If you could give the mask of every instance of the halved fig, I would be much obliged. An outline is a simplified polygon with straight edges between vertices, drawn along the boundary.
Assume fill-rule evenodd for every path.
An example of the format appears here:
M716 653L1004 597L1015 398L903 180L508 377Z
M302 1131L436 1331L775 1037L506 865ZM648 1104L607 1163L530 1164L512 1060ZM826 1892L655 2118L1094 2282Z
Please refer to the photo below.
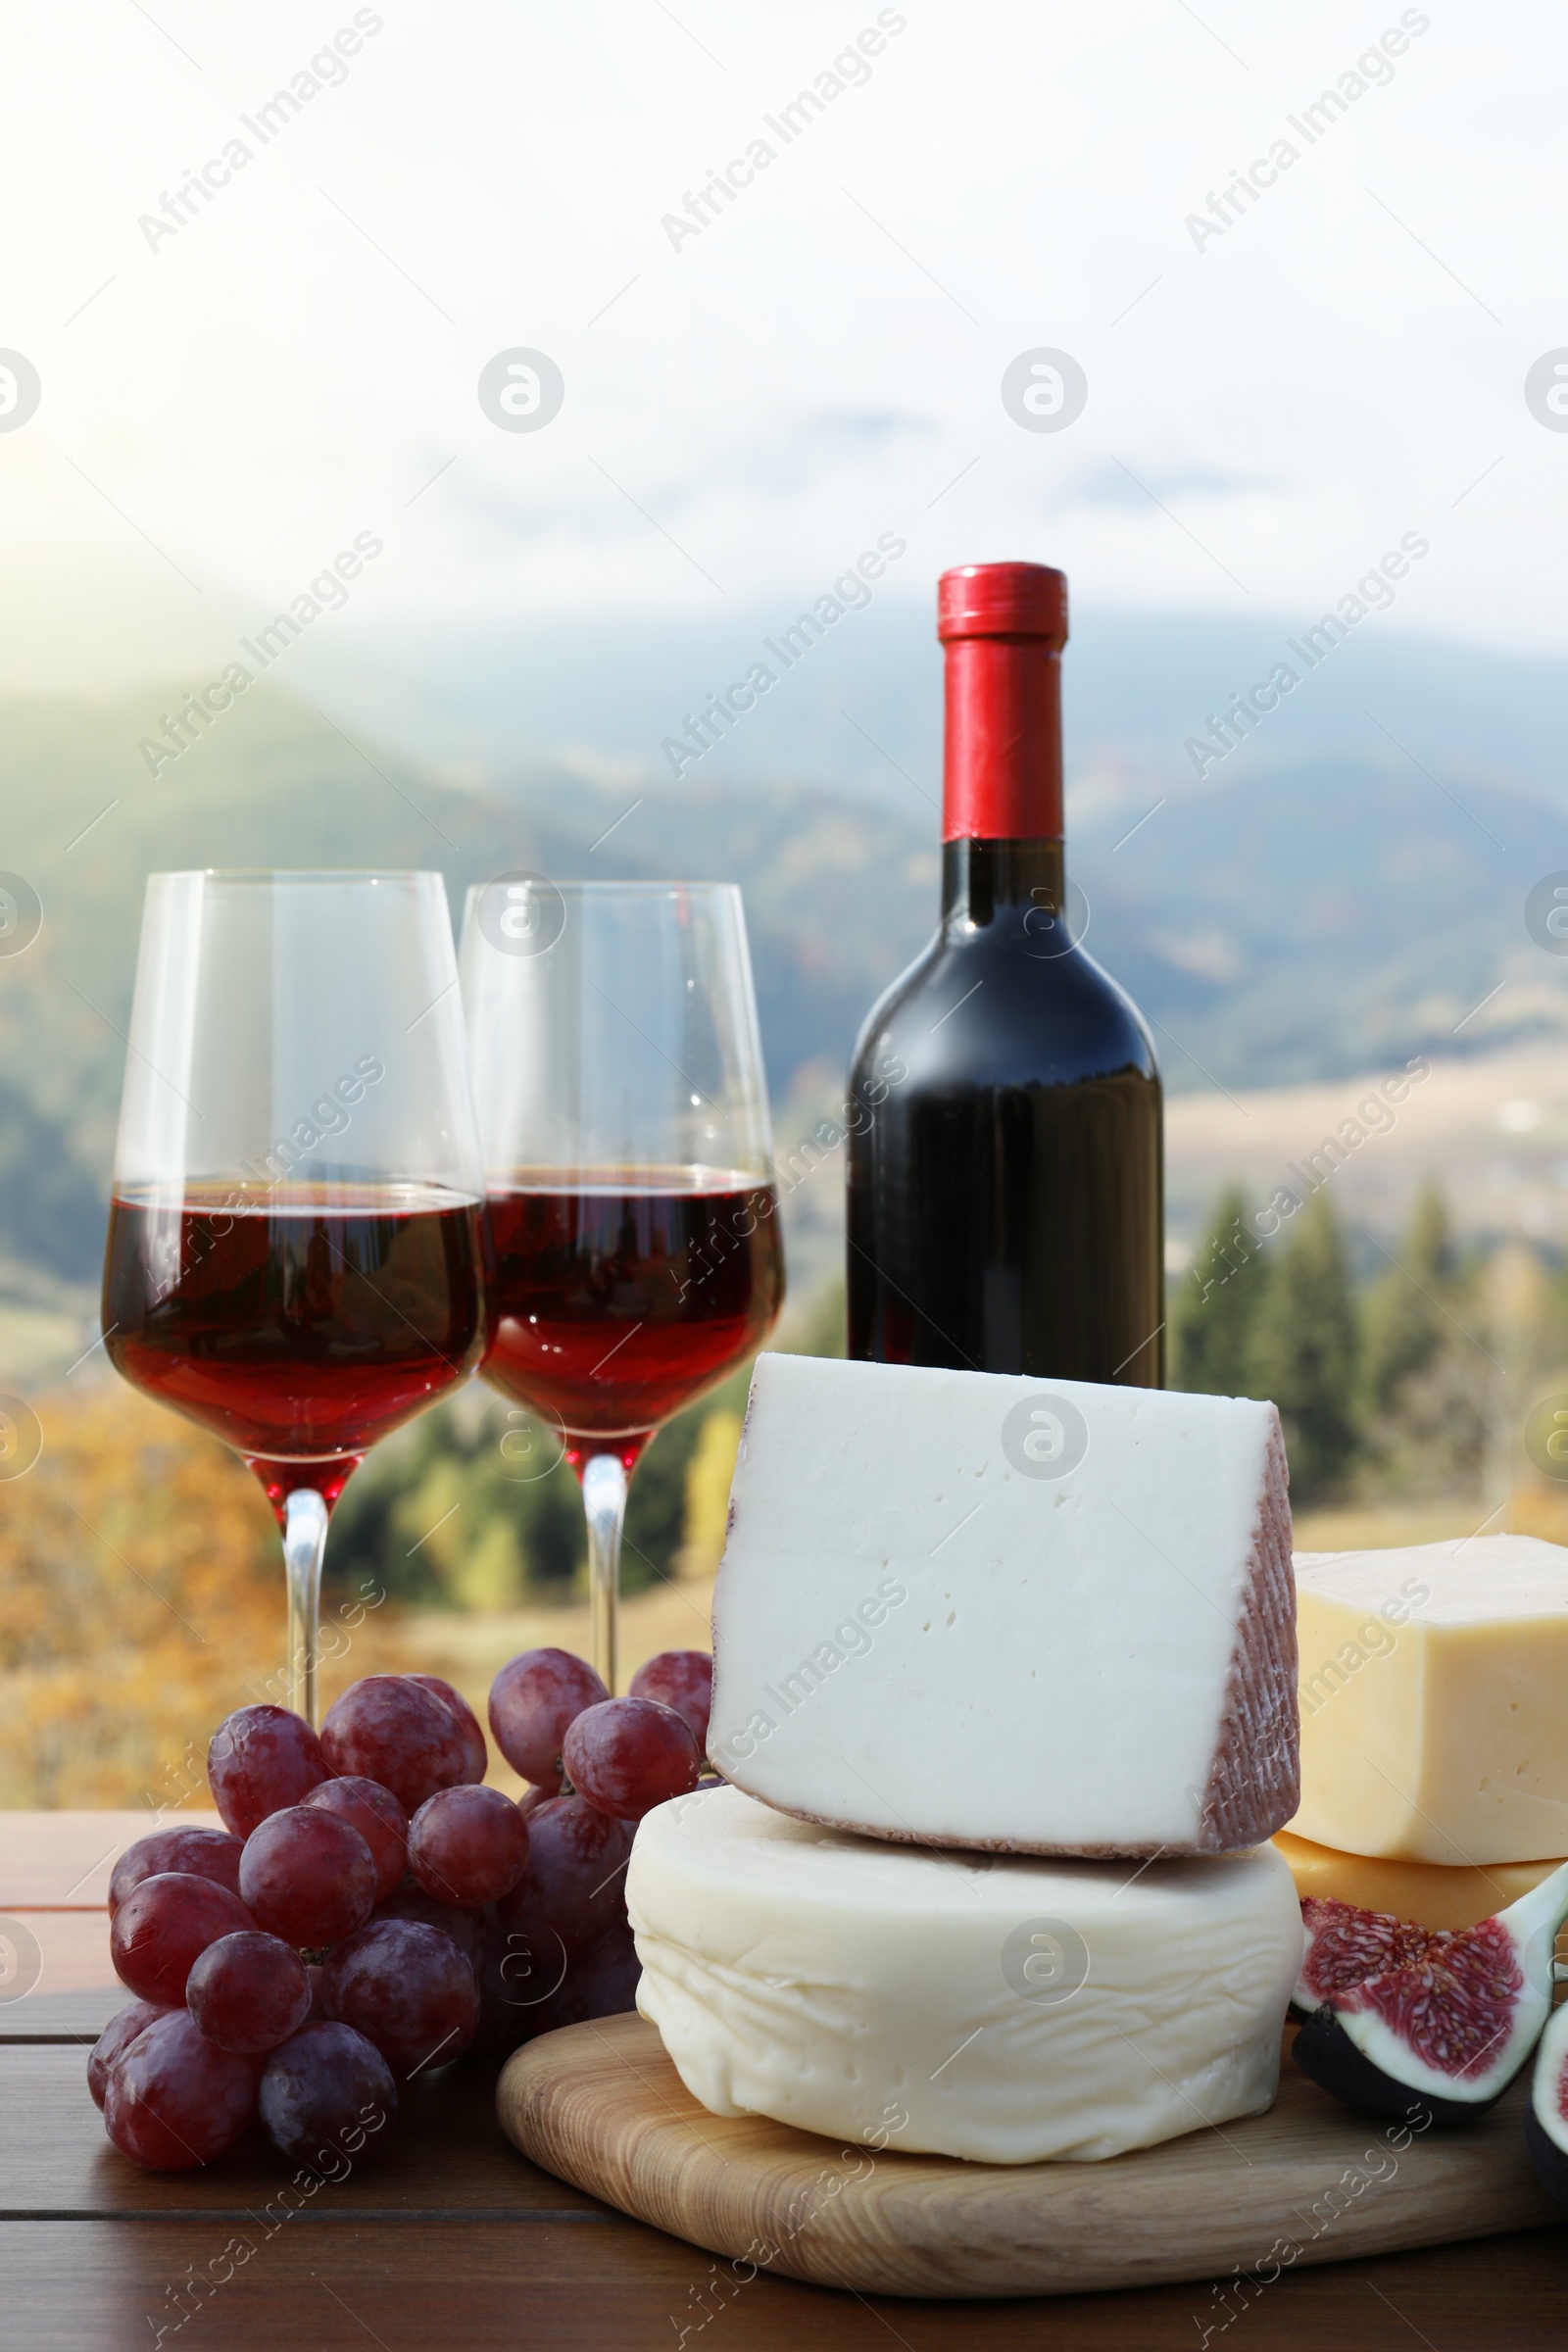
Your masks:
M1332 1898L1305 1897L1300 1904L1305 1942L1302 1963L1292 1997L1292 2011L1303 2018L1315 2012L1326 2000L1395 1967L1425 1959L1430 1949L1452 1940L1452 1932L1430 1930L1389 1914L1367 1911Z
M1568 1911L1567 1863L1507 1909L1464 1931L1430 1931L1324 1899L1302 1903L1305 1945L1294 2005L1306 2013L1293 2050L1297 2066L1348 2106L1363 2114L1446 2127L1471 2122L1493 2105L1526 2063L1551 2009L1554 1938Z
M1568 2210L1568 2003L1555 2010L1540 2040L1525 2124L1526 2146L1541 2184L1558 2205Z

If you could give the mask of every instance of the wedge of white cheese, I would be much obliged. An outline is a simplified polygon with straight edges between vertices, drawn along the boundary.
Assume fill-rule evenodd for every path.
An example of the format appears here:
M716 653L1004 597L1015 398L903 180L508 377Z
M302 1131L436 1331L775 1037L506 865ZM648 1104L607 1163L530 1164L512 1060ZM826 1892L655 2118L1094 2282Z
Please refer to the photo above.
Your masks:
M1300 1914L1290 1871L1273 1846L1209 1859L1138 1866L899 1850L808 1826L727 1788L662 1805L638 1827L626 1891L642 1974L637 1997L690 2092L715 2115L756 2113L860 2147L936 2153L993 2163L1102 2158L1267 2109L1277 2089L1281 2030L1301 1951Z
M1255 1843L1289 1821L1298 1802L1296 1636L1285 1452L1273 1405L1202 1396L766 1354L756 1365L713 1607L714 1691L709 1753L725 1779L770 1804L821 1823L894 1840L1021 1852L1148 1856L1220 1852Z

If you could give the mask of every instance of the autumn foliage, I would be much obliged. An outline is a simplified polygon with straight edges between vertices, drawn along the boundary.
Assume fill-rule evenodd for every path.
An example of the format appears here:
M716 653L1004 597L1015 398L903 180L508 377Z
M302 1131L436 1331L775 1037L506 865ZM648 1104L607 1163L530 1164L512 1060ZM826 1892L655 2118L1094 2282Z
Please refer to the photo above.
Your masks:
M69 1392L35 1401L44 1436L43 1455L25 1476L0 1485L0 1807L205 1805L204 1768L209 1733L227 1711L253 1698L286 1700L284 1582L278 1531L255 1478L225 1446L126 1388L106 1383L78 1396ZM368 1579L367 1590L337 1595L324 1630L324 1704L355 1675L404 1665L393 1610Z

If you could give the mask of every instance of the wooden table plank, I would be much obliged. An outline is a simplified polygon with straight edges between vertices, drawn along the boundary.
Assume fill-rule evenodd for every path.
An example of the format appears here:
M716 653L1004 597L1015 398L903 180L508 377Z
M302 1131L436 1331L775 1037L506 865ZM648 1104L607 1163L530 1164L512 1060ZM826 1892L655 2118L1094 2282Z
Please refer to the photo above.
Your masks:
M128 2000L126 1989L115 1979L110 1956L108 1920L105 1911L20 1910L0 1916L0 2045L97 2035L112 2015Z
M142 2346L193 2344L203 2352L424 2352L446 2344L483 2352L798 2352L805 2341L816 2352L1195 2352L1206 2325L1217 2330L1224 2315L1206 2287L983 2304L862 2298L767 2277L717 2285L714 2267L689 2247L616 2216L598 2222L403 2224L299 2220L266 2232L220 2221L15 2224L4 2230L5 2283L0 2337L9 2352L124 2352ZM1245 2352L1377 2352L1423 2341L1435 2352L1506 2344L1509 2352L1561 2352L1568 2256L1560 2233L1535 2234L1281 2277L1245 2311Z
M0 1910L72 1907L100 1910L107 1904L109 1879L116 1860L130 1845L159 1827L223 1828L216 1810L184 1808L158 1814L151 1810L28 1812L0 1811Z
M264 2207L293 2179L294 2170L258 2132L211 2166L184 2173L146 2173L113 2148L85 2085L85 2051L76 2045L0 2048L0 2222L63 2215L80 2217L191 2212L239 2217ZM383 2148L319 2194L333 2213L372 2213L389 2218L435 2212L504 2214L519 2210L600 2211L594 2199L535 2167L509 2146L496 2120L493 2073L476 2063L402 2087L399 2116Z
M108 1914L104 1909L20 1909L0 1914L0 2034L28 1998L91 1988L113 1990L122 1999L127 1996L116 1978L110 1952Z
M40 1985L29 1997L0 2010L0 2049L7 2045L69 2042L90 2047L114 2014L127 2002L126 1987L117 1984L107 1986L52 1992Z
M1505 2343L1511 2352L1558 2352L1568 2304L1568 2228L1284 2275L1243 2309L1206 2282L1139 2292L994 2303L931 2303L839 2293L761 2274L748 2280L695 2248L612 2212L529 2165L500 2137L489 2071L461 2067L410 2093L401 2133L378 2160L280 2220L281 2160L257 2142L196 2176L144 2175L110 2149L84 2087L84 2052L64 2037L95 2031L125 1997L110 1972L103 1896L114 1855L154 1825L150 1815L0 1816L0 1938L9 1922L36 1939L41 1965L25 1994L7 2001L0 1964L0 2352L92 2352L145 2344L199 2344L201 2352L331 2352L376 2340L388 2352L449 2344L530 2352L794 2352L808 2335L820 2352L910 2351L963 2352L1183 2352L1245 2322L1247 2352L1380 2352L1423 2337L1433 2352Z

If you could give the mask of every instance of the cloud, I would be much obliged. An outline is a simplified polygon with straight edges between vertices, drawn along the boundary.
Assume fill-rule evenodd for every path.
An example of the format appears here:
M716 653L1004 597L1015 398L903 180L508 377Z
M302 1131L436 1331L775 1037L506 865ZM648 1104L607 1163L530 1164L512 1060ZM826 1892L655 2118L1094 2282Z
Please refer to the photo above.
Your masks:
M1282 493L1290 486L1279 477L1259 472L1226 471L1196 462L1159 466L1138 464L1136 477L1111 459L1096 462L1057 494L1054 504L1075 507L1148 509L1151 494L1160 501L1197 498L1213 500L1239 498L1255 492Z

